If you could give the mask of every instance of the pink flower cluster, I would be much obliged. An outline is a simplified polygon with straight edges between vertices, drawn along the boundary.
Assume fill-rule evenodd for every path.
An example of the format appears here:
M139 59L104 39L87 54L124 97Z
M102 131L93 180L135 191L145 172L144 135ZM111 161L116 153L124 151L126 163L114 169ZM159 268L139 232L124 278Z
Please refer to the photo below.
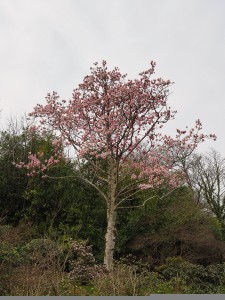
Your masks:
M55 148L54 147L53 155L51 155L48 159L44 159L44 153L42 152L37 152L36 154L32 154L30 151L28 154L28 163L22 162L17 163L19 164L15 164L16 166L17 167L21 169L24 168L28 170L27 175L27 176L32 177L38 174L42 174L42 177L46 177L45 171L49 169L50 167L55 165L59 163L64 157L64 155L61 149L61 144L60 140L56 140L52 142Z

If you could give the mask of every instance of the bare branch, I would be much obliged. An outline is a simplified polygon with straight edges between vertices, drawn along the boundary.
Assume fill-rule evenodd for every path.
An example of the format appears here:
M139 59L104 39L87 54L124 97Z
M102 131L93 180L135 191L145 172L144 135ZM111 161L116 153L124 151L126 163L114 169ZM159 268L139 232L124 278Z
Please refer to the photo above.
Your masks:
M143 201L143 202L141 205L126 207L127 206L117 207L117 209L128 209L139 208L144 207L147 202L153 199L158 197L159 199L160 200L161 200L169 195L177 189L180 187L177 187L167 193L160 197L157 196L159 195L155 195L150 197Z

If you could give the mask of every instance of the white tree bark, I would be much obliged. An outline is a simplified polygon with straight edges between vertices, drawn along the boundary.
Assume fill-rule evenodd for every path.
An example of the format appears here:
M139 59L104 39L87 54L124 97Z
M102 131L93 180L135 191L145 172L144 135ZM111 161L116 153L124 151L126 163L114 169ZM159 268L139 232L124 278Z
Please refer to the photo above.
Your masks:
M113 267L113 258L115 246L116 234L116 211L114 210L110 210L109 212L108 210L107 225L107 229L105 237L105 248L104 263L108 271L111 271Z
M111 271L113 267L113 259L115 246L116 238L116 214L117 216L116 207L116 200L117 186L118 180L117 176L118 172L118 164L114 160L110 160L110 165L108 177L108 189L107 210L107 229L105 237L105 248L104 263L108 271Z

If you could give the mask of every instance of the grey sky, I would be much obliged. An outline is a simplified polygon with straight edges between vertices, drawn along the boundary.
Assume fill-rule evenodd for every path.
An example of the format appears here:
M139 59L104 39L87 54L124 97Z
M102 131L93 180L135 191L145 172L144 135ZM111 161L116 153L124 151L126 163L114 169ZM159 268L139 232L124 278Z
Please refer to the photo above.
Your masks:
M225 1L221 0L72 0L0 0L0 94L1 122L2 126L6 124L6 119L11 115L21 115L32 110L33 106L37 103L44 103L46 94L54 90L58 92L62 98L69 98L73 90L88 72L93 62L106 59L111 67L118 66L122 72L133 78L142 70L147 69L151 60L157 61L157 75L175 82L171 90L170 102L171 107L178 110L176 120L168 124L168 131L171 135L176 127L183 129L187 125L192 126L197 118L201 119L205 132L214 133L218 136L218 141L214 143L207 143L199 149L205 151L212 146L225 155L225 128L224 124L225 104L224 90L225 86Z

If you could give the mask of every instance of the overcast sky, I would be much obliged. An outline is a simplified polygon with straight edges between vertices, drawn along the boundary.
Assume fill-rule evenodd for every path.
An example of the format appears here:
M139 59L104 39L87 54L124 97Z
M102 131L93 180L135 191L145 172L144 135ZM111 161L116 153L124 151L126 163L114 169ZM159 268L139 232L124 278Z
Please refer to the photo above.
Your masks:
M1 126L5 126L7 118L11 115L20 116L31 111L35 104L44 103L46 94L54 90L64 99L70 98L72 91L89 71L90 66L96 61L107 60L110 67L118 66L122 73L127 73L132 79L141 71L147 69L151 60L156 61L157 65L156 75L175 82L171 89L170 104L172 108L178 110L177 118L167 127L170 134L177 128L183 129L187 125L191 127L196 119L200 117L205 133L214 133L219 137L217 142L208 142L199 149L206 152L209 147L213 147L225 155L225 1L221 0L88 0L0 0L0 94Z

